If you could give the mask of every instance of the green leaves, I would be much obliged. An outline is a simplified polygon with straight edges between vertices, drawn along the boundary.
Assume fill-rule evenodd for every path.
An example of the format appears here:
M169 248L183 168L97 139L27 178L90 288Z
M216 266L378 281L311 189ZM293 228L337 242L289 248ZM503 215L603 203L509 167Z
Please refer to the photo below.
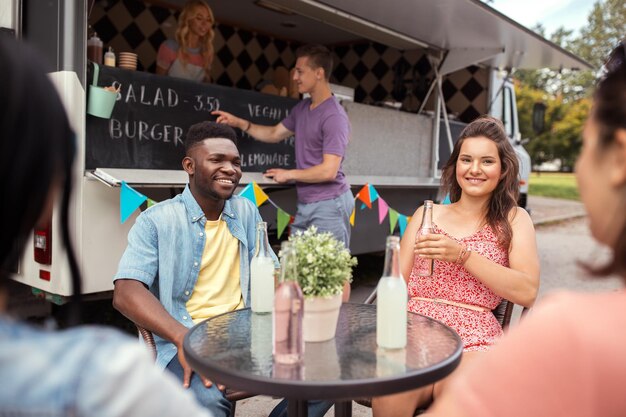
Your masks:
M329 232L318 232L316 226L312 226L304 232L299 231L289 237L289 241L293 242L296 250L298 282L305 297L318 296L329 296L341 293L345 282L352 282L352 269L357 263L357 259L351 256L348 250L344 247L343 243L339 241Z

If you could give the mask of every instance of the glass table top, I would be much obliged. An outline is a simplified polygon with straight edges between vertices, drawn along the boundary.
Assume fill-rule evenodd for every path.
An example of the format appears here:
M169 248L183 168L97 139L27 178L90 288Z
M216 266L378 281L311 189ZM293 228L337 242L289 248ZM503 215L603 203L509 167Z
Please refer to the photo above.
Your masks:
M299 365L286 365L274 364L272 356L272 313L257 314L248 309L239 310L221 315L203 322L191 329L185 340L185 353L191 365L209 378L232 387L262 394L327 399L354 396L379 395L396 392L432 383L448 375L459 363L462 347L460 339L453 330L439 322L417 314L409 313L407 347L403 349L391 350L379 349L376 344L376 305L344 303L341 310L335 338L326 342L306 343L303 363ZM306 395L301 389L308 388Z

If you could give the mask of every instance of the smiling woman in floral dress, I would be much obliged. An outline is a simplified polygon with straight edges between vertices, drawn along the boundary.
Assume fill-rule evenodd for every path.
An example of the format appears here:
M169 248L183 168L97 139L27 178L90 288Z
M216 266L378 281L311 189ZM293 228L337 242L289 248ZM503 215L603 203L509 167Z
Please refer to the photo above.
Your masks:
M527 212L516 206L519 176L517 159L500 121L490 117L482 117L469 124L463 131L443 172L442 181L443 191L449 193L452 203L448 205L435 205L433 211L434 234L422 236L418 234L424 208L418 208L408 226L401 243L401 265L403 276L407 279L409 294L408 310L440 320L456 330L464 343L464 353L459 369L466 367L491 346L502 334L502 327L491 312L504 298L528 308L536 299L539 283L539 265L533 224ZM447 378L432 385L415 390L389 396L374 398L372 402L374 416L412 416L416 407L424 406L437 398L446 385ZM417 274L421 264L432 259L434 263L432 276L424 277Z

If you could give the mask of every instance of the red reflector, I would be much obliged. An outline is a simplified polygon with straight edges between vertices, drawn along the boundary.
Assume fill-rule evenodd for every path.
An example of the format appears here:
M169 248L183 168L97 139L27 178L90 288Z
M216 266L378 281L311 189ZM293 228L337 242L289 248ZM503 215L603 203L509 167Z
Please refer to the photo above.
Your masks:
M36 228L34 231L34 260L40 264L49 265L51 264L51 249L52 243L51 226L51 222L49 222L48 226L44 228Z
M50 281L50 271L40 270L39 271L39 275L40 279L48 281Z

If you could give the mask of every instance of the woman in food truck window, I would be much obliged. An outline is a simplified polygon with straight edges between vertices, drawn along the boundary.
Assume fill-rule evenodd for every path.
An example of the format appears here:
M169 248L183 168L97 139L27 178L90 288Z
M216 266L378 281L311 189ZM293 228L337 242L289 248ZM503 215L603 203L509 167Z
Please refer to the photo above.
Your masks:
M178 26L175 35L175 40L169 39L162 43L157 54L157 66L156 73L162 75L169 75L173 77L206 82L210 82L210 70L214 55L213 43L214 33L213 27L214 19L212 11L204 0L190 0L185 5L179 17Z

